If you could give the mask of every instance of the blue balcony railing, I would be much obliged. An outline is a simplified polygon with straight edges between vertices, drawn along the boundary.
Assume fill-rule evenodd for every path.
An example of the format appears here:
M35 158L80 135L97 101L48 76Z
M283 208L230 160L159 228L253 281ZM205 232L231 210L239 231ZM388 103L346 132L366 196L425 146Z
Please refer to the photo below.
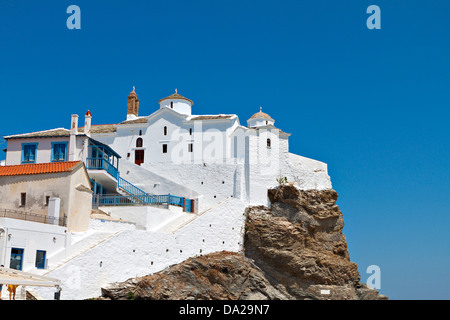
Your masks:
M89 170L104 170L113 177L117 180L118 180L119 176L119 172L117 168L112 165L107 159L101 158L87 158L86 161L86 168Z
M138 195L131 195L109 194L97 194L93 196L93 204L96 206L132 206L136 205L149 206L167 206L171 205L178 206L182 207L187 206L187 212L191 212L191 200L176 196L170 195L152 195L148 194Z
M110 195L100 195L96 194L98 195L93 195L93 204L100 206L119 206L150 205L160 206L161 205L168 205L167 199L167 195L146 195L139 196L117 195L118 194Z
M118 187L122 189L128 193L128 194L136 196L150 196L151 194L146 193L146 192L124 179L119 175L118 180Z

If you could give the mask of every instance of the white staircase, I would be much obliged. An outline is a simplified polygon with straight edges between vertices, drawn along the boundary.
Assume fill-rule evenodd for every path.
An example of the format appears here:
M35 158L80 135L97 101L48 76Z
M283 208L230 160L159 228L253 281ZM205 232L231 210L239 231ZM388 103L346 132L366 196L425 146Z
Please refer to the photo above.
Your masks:
M106 241L120 234L123 230L112 232L89 231L78 239L71 239L73 240L70 248L70 252L66 258L57 260L57 263L50 263L44 275L49 273L60 267L71 260L77 257Z

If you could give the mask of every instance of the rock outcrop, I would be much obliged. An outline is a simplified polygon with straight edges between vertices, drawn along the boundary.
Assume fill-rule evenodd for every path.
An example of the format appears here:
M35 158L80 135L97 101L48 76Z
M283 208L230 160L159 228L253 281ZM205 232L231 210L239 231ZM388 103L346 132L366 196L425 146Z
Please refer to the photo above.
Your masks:
M350 261L346 239L342 232L344 225L342 214L336 203L338 196L335 190L301 190L292 185L284 184L268 191L271 207L255 206L246 209L247 218L245 228L244 254L228 252L219 252L191 258L181 263L149 276L133 279L101 289L106 299L193 299L198 300L211 299L215 300L304 299L371 299L386 299L388 298L360 283L360 277L356 264Z
M135 279L130 279L126 282L102 289L103 296L112 299L140 299L163 300L237 300L284 299L288 299L271 285L263 273L256 265L239 253L227 252L217 252L210 254L191 258L178 265L173 266L155 274Z

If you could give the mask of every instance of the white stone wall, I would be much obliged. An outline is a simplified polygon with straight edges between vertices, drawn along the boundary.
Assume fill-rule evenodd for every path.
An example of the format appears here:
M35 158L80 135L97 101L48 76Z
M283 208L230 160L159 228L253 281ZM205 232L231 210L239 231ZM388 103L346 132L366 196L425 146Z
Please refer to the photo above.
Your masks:
M124 281L130 278L148 275L162 270L171 265L179 263L191 257L224 250L236 252L242 252L245 220L244 211L246 206L242 201L235 199L229 199L216 207L211 209L183 228L172 234L133 230L127 230L93 248L89 251L75 258L47 275L62 280L62 288L61 299L85 299L100 296L101 292L100 288L117 281ZM36 288L36 292L45 299L52 299L54 290L46 288Z
M109 214L111 217L135 223L137 229L151 231L156 231L165 225L185 214L182 210L182 207L170 206L169 209L147 206L125 207L100 207L99 209Z
M156 163L141 166L146 169L162 176L181 185L188 187L197 194L202 196L199 201L199 210L202 211L229 197L239 197L238 191L236 187L242 183L238 180L242 177L240 173L242 165L238 164L173 164L163 164ZM178 195L174 191L170 194Z
M67 232L67 228L58 226L15 219L7 218L0 218L0 249L0 264L9 267L11 252L11 248L15 248L24 249L23 264L22 271L39 273L40 271L35 268L36 250L42 250L46 251L46 259L52 262L53 256L63 251L67 248L67 243L71 240Z
M192 106L190 102L186 100L182 99L167 99L160 102L160 108L168 108L183 114L190 115L191 115ZM173 104L173 106L171 106L171 101Z
M221 120L189 121L185 116L168 109L164 109L148 117L148 123L142 124L127 124L119 125L115 134L92 134L93 138L107 144L125 159L135 163L135 150L144 150L144 163L148 164L159 163L175 163L179 164L190 163L217 162L224 162L232 157L231 144L231 135L238 123L237 118L233 118ZM137 138L142 138L143 142L142 147L136 147ZM167 144L167 153L163 153L163 144ZM189 152L188 144L193 144L193 152ZM167 135L163 135L165 126L167 130ZM141 130L143 135L138 136Z

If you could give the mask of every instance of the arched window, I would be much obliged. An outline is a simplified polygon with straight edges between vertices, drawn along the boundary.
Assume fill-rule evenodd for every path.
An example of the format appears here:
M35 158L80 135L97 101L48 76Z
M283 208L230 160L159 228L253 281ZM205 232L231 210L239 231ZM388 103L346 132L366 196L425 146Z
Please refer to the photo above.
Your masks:
M138 138L136 141L136 147L137 147L139 148L143 146L143 140L142 138Z
M167 135L167 128L165 125L164 130L164 135Z
M142 130L139 131L139 136L143 135L142 134Z
M270 148L271 146L271 139L269 139L271 138L267 139L267 147Z

